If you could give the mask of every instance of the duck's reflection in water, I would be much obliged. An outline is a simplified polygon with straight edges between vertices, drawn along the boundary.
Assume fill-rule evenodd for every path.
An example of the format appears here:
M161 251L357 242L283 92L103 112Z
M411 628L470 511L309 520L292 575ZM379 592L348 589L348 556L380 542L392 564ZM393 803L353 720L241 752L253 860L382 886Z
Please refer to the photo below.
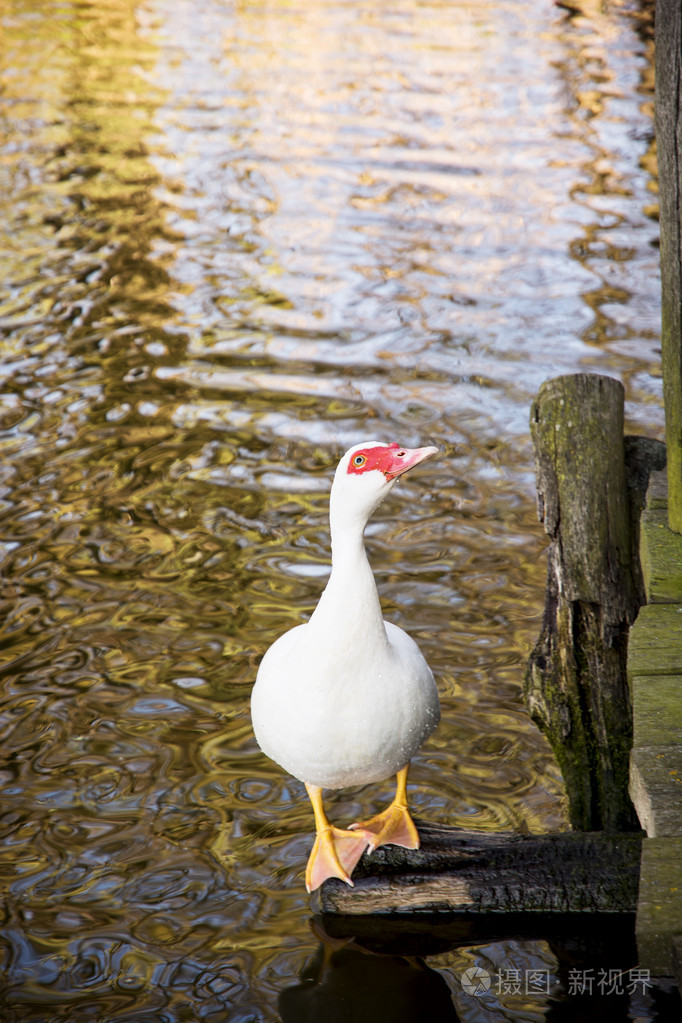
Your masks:
M282 991L278 1000L282 1023L384 1023L420 1023L425 1020L441 1023L457 1023L458 1019L447 983L441 974L427 966L422 959L376 954L366 950L353 942L330 938L316 922L311 922L312 930L321 939L320 949L301 971L300 983Z

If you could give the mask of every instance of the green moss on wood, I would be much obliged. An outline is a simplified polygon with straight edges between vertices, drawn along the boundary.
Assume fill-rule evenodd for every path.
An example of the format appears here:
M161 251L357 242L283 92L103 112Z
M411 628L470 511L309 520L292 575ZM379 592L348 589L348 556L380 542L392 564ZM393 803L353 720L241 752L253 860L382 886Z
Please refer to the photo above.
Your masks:
M668 489L667 484L667 475L664 468L650 472L646 495L646 510L664 509L667 518ZM665 467L665 455L662 462Z
M640 967L650 970L652 976L673 976L674 969L672 936L682 934L682 838L678 837L646 838L642 845L642 855L639 899L637 917L637 938Z
M671 836L679 835L682 818L682 745L662 745L633 749L631 757L630 786L632 795L642 826L650 837Z
M676 675L649 675L632 677L631 682L634 728L634 745L639 746L659 746L669 744L678 745L682 743L682 674ZM679 828L682 830L682 819Z
M640 541L641 560L648 601L652 603L682 603L682 536L669 529L667 512L664 507L645 511L642 515Z
M543 632L530 658L525 689L529 713L549 739L565 780L571 825L577 829L626 831L640 828L628 791L632 723L627 677L627 635L643 599L631 494L634 486L626 471L626 447L623 435L623 387L618 381L602 376L579 374L545 382L531 410L531 431L535 448L539 513L551 542L548 557L548 579ZM628 450L646 478L648 470L634 440ZM644 482L636 506L643 507Z
M630 631L630 639L628 663L628 672L631 678L635 676L667 674L671 675L682 674L682 605L658 604L651 604L642 608L635 624Z

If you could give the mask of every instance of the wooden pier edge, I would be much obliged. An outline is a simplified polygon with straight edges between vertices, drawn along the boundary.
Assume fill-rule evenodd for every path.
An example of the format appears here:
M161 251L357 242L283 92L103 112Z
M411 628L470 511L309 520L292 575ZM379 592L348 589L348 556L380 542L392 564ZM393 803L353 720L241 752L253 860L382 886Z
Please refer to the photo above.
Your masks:
M532 932L531 921L569 919L584 933L586 925L574 923L591 919L598 928L619 917L631 935L639 900L643 832L629 793L633 725L627 666L628 634L647 595L639 558L639 526L651 474L665 468L665 446L656 440L623 437L624 390L619 382L602 376L577 374L545 382L531 411L531 430L535 443L540 515L550 538L548 580L543 632L530 657L525 692L531 715L548 736L565 776L573 831L536 835L473 832L418 821L422 847L413 851L387 846L363 857L353 874L353 887L331 878L311 898L312 911L350 931L355 918L372 930L371 920L466 919L469 940L491 932L491 916L496 934Z
M353 874L353 887L333 878L312 894L312 911L323 914L368 915L443 913L466 915L498 914L514 917L537 914L632 914L636 911L642 836L567 832L537 835L477 832L418 822L421 845L419 851L387 846L365 855Z
M655 21L656 80L655 111L660 216L661 280L661 359L667 447L667 472L652 480L642 521L642 564L648 600L631 632L628 663L634 710L633 749L631 759L631 794L647 836L643 843L636 931L640 964L653 974L674 975L682 992L682 627L682 376L682 131L682 6L679 0L656 0Z

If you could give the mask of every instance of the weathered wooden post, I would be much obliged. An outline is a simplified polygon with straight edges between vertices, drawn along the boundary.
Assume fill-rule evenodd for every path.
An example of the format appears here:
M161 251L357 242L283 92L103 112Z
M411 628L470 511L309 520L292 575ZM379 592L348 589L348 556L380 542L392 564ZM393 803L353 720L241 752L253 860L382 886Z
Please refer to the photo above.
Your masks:
M680 212L682 205L682 14L680 0L656 0L656 70L655 117L659 184L662 303L662 364L668 456L668 523L671 530L682 534L682 244L680 232Z
M548 556L548 577L542 633L530 657L525 683L528 712L547 736L561 768L567 790L571 825L580 830L634 831L640 828L628 791L630 749L632 742L632 712L627 677L628 631L645 599L638 554L638 516L647 480L646 456L659 452L654 468L661 468L662 446L639 438L623 438L624 391L619 381L603 376L580 374L551 380L542 385L531 411L531 432L535 449L539 515L551 540Z

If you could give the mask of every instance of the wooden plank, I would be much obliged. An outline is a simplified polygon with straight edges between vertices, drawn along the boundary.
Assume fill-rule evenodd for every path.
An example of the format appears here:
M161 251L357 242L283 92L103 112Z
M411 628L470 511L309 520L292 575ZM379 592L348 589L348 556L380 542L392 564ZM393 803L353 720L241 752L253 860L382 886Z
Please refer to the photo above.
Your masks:
M642 826L650 837L679 835L682 819L682 742L677 745L662 745L634 748L630 760L630 792ZM682 862L675 867L679 885L682 890Z
M402 914L419 912L471 914L494 913L512 915L546 913L632 913L636 907L641 836L574 832L534 835L473 832L419 823L422 848L413 851L387 845L364 857L353 874L354 887L332 878L313 894L314 912L350 915Z
M663 674L675 675L682 674L682 605L660 604L651 604L642 608L636 621L630 632L628 659L628 673L630 677Z
M660 473L652 473L642 523L642 564L646 589L652 604L643 608L631 632L628 665L633 704L633 748L630 760L630 792L640 820L648 835L643 845L636 929L639 965L660 977L675 974L679 985L682 971L678 950L682 945L682 902L682 678L682 538L667 528L667 479Z
M682 743L682 674L676 675L656 675L634 676L631 680L631 688L633 704L634 736L633 747L663 746L667 744L677 746Z
M652 976L673 976L675 971L674 944L682 935L682 885L680 877L682 870L682 837L656 837L645 839L642 845L642 875L636 926L640 966L651 971Z
M668 512L664 507L645 511L641 517L640 554L648 603L679 603L682 599L682 537L668 528Z
M650 510L663 509L667 512L668 493L667 476L665 469L653 470L650 472L646 496L646 508Z

